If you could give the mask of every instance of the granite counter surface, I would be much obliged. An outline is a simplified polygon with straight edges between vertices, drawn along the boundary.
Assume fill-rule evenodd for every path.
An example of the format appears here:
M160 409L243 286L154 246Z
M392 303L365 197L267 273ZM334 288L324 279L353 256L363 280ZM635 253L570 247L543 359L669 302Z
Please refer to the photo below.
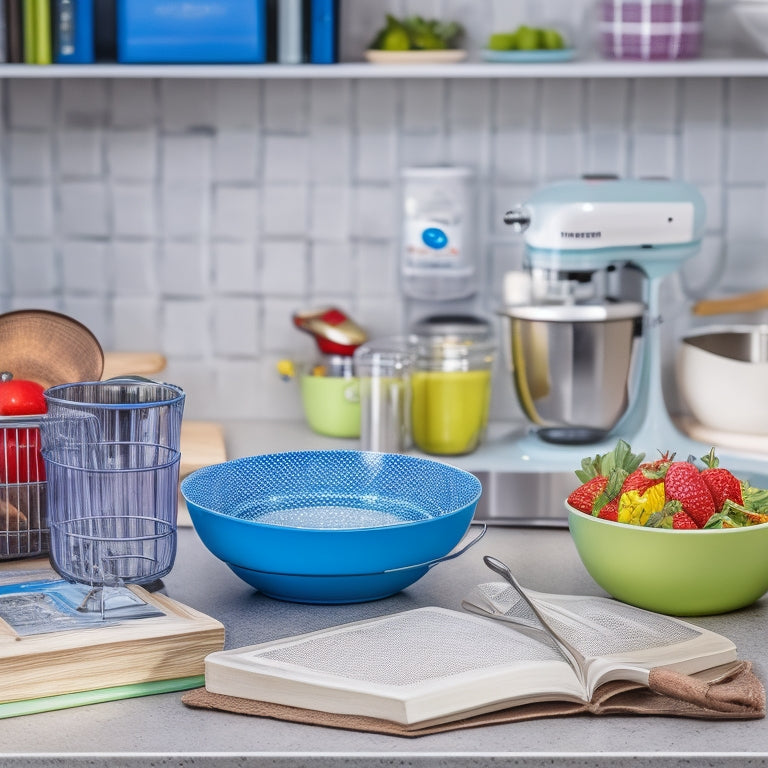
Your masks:
M300 766L448 766L459 768L482 766L689 766L768 766L768 720L723 722L654 717L600 717L585 715L493 726L408 739L332 729L187 708L179 692L0 720L0 764L3 768L79 766L197 766L294 768ZM487 553L507 562L525 586L545 592L603 594L582 566L567 530L491 527L483 540L461 557L442 563L405 591L384 600L356 605L318 606L284 603L259 595L206 551L191 527L179 530L179 552L173 570L164 580L167 594L224 622L227 647L236 647L426 605L454 608L475 584L495 579L481 561ZM732 638L742 658L752 660L762 681L768 680L768 596L750 607L727 615L696 618L694 622ZM258 439L231 430L230 456L291 448L303 432L281 439L269 429ZM322 440L306 447L328 447Z

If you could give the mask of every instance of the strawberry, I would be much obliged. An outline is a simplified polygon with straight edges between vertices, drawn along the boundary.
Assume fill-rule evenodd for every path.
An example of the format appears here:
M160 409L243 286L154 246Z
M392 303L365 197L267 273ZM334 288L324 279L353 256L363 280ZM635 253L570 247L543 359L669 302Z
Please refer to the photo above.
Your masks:
M672 516L672 529L690 529L694 530L699 528L694 521L685 511L679 511Z
M601 519L618 522L618 513L619 499L616 498L605 504L599 511L597 516Z
M671 462L674 454L664 453L661 458L652 462L647 462L641 463L637 469L630 473L624 482L621 490L623 494L630 491L637 491L639 495L644 494L651 487L662 481Z
M587 514L592 514L594 504L597 499L604 491L608 483L608 478L603 475L597 475L581 485L570 494L567 500L570 505L576 509Z
M666 528L664 529L695 530L699 527L691 516L683 510L683 506L679 500L670 500L664 504L663 508L650 516L645 524L647 527Z
M740 506L744 504L743 500L741 483L729 470L719 467L719 461L715 454L714 446L706 456L701 457L707 468L701 471L701 475L708 487L713 498L716 512L721 512L726 500L729 499Z
M668 468L664 481L665 489L665 496L667 501L676 500L680 501L682 508L694 521L699 528L703 528L707 521L715 512L715 504L711 493L698 468L693 464L687 461L673 461Z
M571 506L587 514L597 515L606 504L618 498L623 483L627 476L637 468L644 458L644 454L637 455L631 452L630 446L624 440L619 440L613 450L605 454L588 457L582 460L580 469L575 473L582 484L570 494L567 500Z

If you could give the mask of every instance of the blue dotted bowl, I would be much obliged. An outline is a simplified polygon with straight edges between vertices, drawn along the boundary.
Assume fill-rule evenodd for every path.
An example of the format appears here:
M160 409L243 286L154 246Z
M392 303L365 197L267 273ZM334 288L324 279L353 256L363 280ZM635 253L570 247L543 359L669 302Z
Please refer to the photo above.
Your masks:
M182 481L181 488L195 529L206 547L248 583L272 597L301 602L330 603L358 602L386 597L412 584L459 544L469 528L482 488L475 475L437 461L398 454L335 450L268 454L237 459L197 470Z

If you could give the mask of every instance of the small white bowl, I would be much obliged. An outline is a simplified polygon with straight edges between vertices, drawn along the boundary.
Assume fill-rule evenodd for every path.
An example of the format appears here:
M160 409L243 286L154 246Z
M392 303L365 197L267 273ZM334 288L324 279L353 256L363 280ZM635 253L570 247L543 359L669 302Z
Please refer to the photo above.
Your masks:
M722 432L755 435L768 435L768 326L764 325L706 328L682 339L677 350L676 367L677 381L681 396L696 420L702 425Z

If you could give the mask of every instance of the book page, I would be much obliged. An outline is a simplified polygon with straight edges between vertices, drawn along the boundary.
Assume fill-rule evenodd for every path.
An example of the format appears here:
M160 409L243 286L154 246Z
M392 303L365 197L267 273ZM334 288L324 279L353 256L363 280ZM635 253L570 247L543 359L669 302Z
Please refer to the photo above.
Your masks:
M502 563L492 561L489 567L505 576L506 581L480 584L463 603L465 608L509 622L521 633L550 632L566 658L571 659L580 672L589 695L598 685L615 678L647 684L650 669L657 666L673 666L680 671L689 674L736 659L735 647L730 640L679 619L640 609L609 598L544 594L522 589Z
M584 690L576 675L555 648L534 638L514 633L501 624L443 608L422 608L274 642L213 654L206 661L206 688L213 692L332 712L377 716L400 722L415 722L461 714L479 707L507 706L521 700L584 700Z
M737 656L735 645L727 638L683 620L634 607L612 599L599 597L548 595L529 592L529 596L535 601L553 629L564 637L585 656L588 667L588 686L591 692L600 684L616 679L647 683L647 673L654 667L670 667L688 675L736 660Z

